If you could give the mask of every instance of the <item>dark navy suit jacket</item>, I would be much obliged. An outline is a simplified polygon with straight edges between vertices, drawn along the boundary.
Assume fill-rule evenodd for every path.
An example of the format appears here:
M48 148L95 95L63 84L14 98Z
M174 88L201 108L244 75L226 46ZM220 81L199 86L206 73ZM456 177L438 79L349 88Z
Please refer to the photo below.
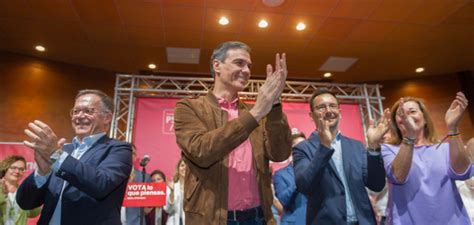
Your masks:
M36 185L33 173L24 180L18 189L16 198L19 205L22 209L31 209L44 205L37 225L48 225L59 199L63 184L65 179L69 183L64 189L62 197L61 222L62 225L121 225L120 218L120 211L128 178L131 172L132 164L132 149L129 143L117 141L105 136L101 138L78 160L71 156L67 157L62 164L58 172L51 174L46 184L39 188ZM63 149L70 154L73 150L72 144L65 145Z
M306 209L307 201L305 196L301 193L297 191L294 172L292 163L287 166L275 172L273 180L275 191L276 196L283 206L284 210L281 220L281 225L288 225L292 224L301 225L305 223L306 213Z
M347 219L344 186L333 162L331 158L335 150L322 146L317 132L313 132L313 134L306 140L294 147L293 152L295 177L298 190L306 195L308 199L307 212L307 224L339 225L346 224ZM385 184L385 172L381 155L374 155L365 150L361 142L349 138L341 135L341 146L342 150L343 166L349 190L358 220L360 225L369 225L376 224L375 217L365 187L377 192L382 190Z

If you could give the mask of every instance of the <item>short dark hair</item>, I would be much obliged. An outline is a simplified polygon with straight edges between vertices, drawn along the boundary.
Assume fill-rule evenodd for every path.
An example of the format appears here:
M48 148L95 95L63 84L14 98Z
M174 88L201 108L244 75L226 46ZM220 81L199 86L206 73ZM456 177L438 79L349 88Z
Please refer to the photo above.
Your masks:
M249 53L251 51L250 47L246 44L242 42L238 41L230 41L222 43L218 46L218 47L214 49L210 60L210 69L212 77L216 76L215 75L215 72L213 66L213 62L214 60L218 60L222 62L224 62L227 56L227 51L231 49L242 49Z
M335 94L328 89L323 87L324 88L319 88L315 90L315 91L312 95L309 102L310 106L310 111L313 112L314 106L314 99L318 96L324 94L329 94L333 96L339 104L339 102Z
M159 170L154 170L150 175L150 177L152 177L157 174L161 176L166 183L166 176L163 171Z
M107 112L113 113L114 109L114 105L113 101L108 95L103 92L99 90L91 89L82 89L84 90L80 90L76 96L76 100L80 97L84 95L91 94L98 95L101 100L103 107Z

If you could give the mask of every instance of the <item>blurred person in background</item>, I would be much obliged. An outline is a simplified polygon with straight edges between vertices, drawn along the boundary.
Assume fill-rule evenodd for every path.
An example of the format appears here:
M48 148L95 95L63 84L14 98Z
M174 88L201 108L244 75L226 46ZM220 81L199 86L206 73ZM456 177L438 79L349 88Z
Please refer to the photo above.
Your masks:
M145 208L145 212L150 212L148 213L147 214L147 225L166 225L168 214L164 211L162 206L158 207L149 207ZM166 175L160 170L155 170L150 174L151 178L151 182L162 183L166 184Z
M469 216L472 225L473 223L474 225L474 176L469 179L464 181L456 181L457 186L465 207ZM468 141L467 146L468 151L470 154L471 160L470 160L472 165L474 162L474 138L472 138Z
M298 192L296 186L294 173L292 156L290 154L289 161L289 165L275 172L273 179L273 184L275 188L275 192L276 197L281 203L283 207L283 211L281 219L281 225L292 225L305 224L306 218L306 209L307 199L302 193ZM299 143L306 139L305 135L296 128L292 128L292 147L296 146Z
M151 211L143 207L121 207L121 219L122 225L141 225L141 216L143 219L143 224L145 225L145 221L146 215ZM150 182L150 174L144 174L143 171L135 169L133 166L128 182ZM137 160L137 151L136 146L132 144L132 163L135 163Z
M180 159L177 164L175 173L171 182L168 182L166 204L164 209L168 214L167 225L185 225L185 214L183 209L184 189L184 181L186 174L187 166L183 159Z
M16 192L19 186L21 180L26 169L26 161L23 156L13 155L8 157L0 162L0 224L7 225L27 225L27 218L31 218L35 217L39 214L41 209L40 207L30 210L24 210L19 207L16 201Z

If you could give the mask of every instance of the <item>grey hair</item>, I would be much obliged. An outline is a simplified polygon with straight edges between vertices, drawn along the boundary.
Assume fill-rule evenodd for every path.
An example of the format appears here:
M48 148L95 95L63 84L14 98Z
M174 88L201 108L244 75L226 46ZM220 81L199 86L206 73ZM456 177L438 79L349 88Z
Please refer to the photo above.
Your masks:
M246 44L242 42L238 41L230 41L222 43L215 49L214 48L210 61L210 69L212 77L216 76L215 75L215 72L213 66L213 61L216 60L221 61L219 62L224 62L227 56L227 51L231 49L242 49L249 53L251 51L250 47Z
M76 96L76 100L80 97L84 95L91 94L98 95L101 100L103 108L108 112L113 113L114 109L114 104L112 100L108 95L103 92L99 90L91 89L82 89L84 90L80 90Z

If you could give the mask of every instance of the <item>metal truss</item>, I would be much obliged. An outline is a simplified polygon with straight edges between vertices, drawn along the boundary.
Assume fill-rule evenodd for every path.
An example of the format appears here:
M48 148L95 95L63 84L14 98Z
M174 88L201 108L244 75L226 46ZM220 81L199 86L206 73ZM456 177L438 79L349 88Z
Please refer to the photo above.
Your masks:
M133 130L133 122L136 97L151 97L182 98L195 97L207 94L212 89L213 83L213 78L168 77L164 76L148 76L138 75L116 74L116 80L114 101L115 103L115 110L111 127L110 136L122 140L131 141ZM295 81L286 81L286 85L282 95L282 100L288 102L307 102L316 89L324 87L335 93L339 101L343 103L351 103L359 105L363 123L364 135L366 132L366 124L369 119L377 121L383 112L382 100L384 99L380 94L381 85L355 84L348 84L313 82ZM238 94L242 99L249 100L254 100L258 94L259 88L264 84L264 80L250 80L245 89Z

